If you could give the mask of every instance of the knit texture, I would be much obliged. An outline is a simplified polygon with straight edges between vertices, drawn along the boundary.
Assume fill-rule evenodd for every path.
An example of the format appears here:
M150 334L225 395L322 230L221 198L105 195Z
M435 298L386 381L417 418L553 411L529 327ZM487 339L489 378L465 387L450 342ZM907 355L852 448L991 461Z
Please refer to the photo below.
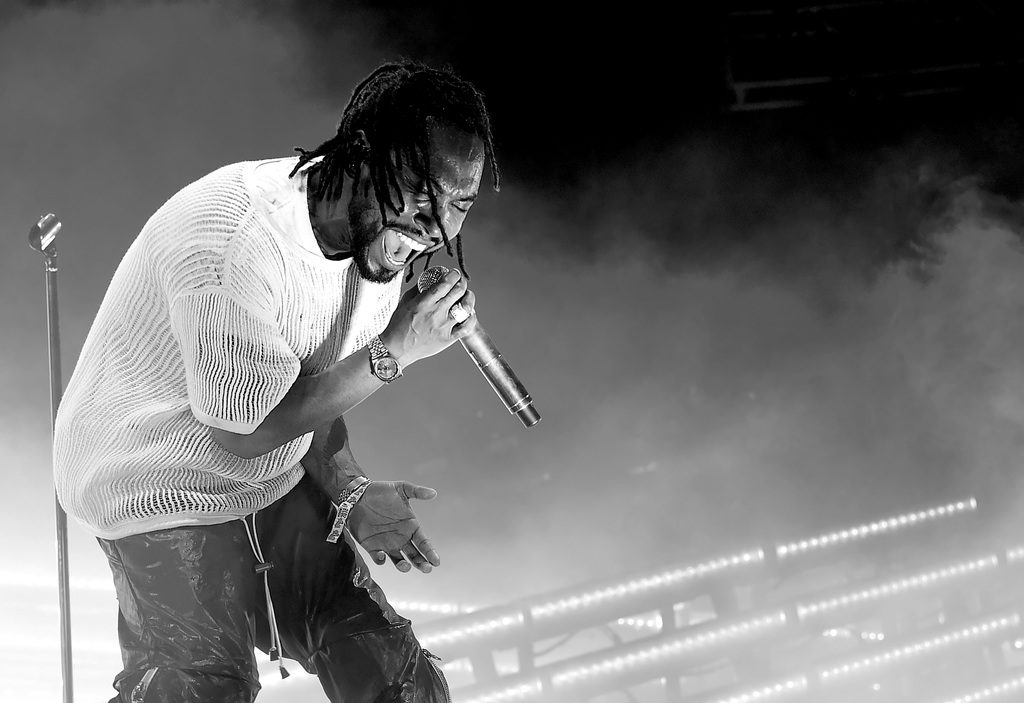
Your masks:
M361 349L386 326L400 295L401 277L385 285L362 280L352 260L330 261L301 245L312 237L305 205L305 172L288 179L295 158L228 165L181 189L149 219L117 268L88 335L58 411L54 444L55 483L61 506L93 534L108 539L188 524L214 524L247 515L276 501L298 482L303 472L299 461L310 445L310 433L259 457L245 460L225 451L212 437L210 426L242 434L252 432L278 403L299 375L310 375Z

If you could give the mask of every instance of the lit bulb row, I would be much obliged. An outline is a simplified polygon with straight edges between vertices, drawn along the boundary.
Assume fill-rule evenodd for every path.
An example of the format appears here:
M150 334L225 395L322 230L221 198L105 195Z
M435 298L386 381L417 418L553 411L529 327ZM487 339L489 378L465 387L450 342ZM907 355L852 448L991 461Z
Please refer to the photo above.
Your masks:
M808 617L852 606L861 603L893 596L913 590L927 587L962 576L998 567L998 556L989 556L908 577L901 578L836 597L806 604L798 604L796 608L799 620L803 620Z
M730 556L671 570L564 598L530 607L530 614L535 620L558 615L566 612L591 607L611 600L632 597L645 592L670 587L684 581L693 580L731 568L763 562L764 556L763 550L757 549Z
M753 703L780 699L795 693L806 691L808 687L808 680L806 676L799 676L781 681L775 684L745 691L711 701L707 703Z
M474 671L473 663L467 658L463 657L438 663L445 673L472 674ZM495 662L495 669L497 674L503 677L519 673L520 669L514 662Z
M980 701L987 701L1001 698L1006 694L1024 690L1024 674L1015 678L997 684L991 685L968 694L965 694L951 699L947 699L942 703L976 703Z
M831 628L822 633L823 636L829 638L851 638L855 636L853 631L848 628ZM862 631L855 635L864 641L883 641L885 638L885 634L881 632Z
M616 620L617 624L639 630L660 630L662 626L662 620L660 616L656 615L650 618L638 618L630 617L620 618Z
M1006 558L1008 563L1015 563L1024 560L1024 545L1006 550Z
M912 525L975 510L978 502L973 498L964 501L960 501L946 505L880 520L854 527L824 534L808 539L777 545L775 549L778 558L782 559L814 550L889 532Z
M533 698L542 693L543 689L543 685L539 679L535 679L530 682L510 687L493 692L479 695L475 697L460 699L461 703L504 703L510 701L514 701Z
M627 599L647 592L670 588L688 580L693 580L731 568L764 563L765 551L758 549L685 567L677 568L528 607L531 618L539 620L604 604L610 601ZM781 558L890 531L913 524L975 510L978 504L974 498L874 522L775 547L776 554ZM964 572L948 570L899 581L876 589L803 606L799 614L801 618L832 609L840 608L862 600L929 585L928 579L952 578ZM511 616L492 617L486 620L424 637L427 645L445 644L480 635L489 635L501 630L522 627L525 623L525 614L517 613ZM1007 559L1024 559L1024 547L1007 553ZM460 608L461 612L470 612L470 608L454 605L441 607ZM434 606L432 612L449 612ZM976 568L988 568L988 562Z
M444 615L452 615L473 612L476 608L455 603L437 603L414 601L394 601L390 603L398 612L426 613Z
M697 651L725 642L740 639L746 636L784 627L786 623L786 614L781 610L773 613L695 635L682 635L665 642L619 656L611 656L597 663L568 669L552 676L551 681L555 688L571 685L583 680L611 674L617 674L690 652Z
M1017 627L1021 621L1019 615L1013 614L943 635L927 639L922 641L821 671L819 675L822 682L880 667L938 649L945 646L983 637L997 631Z
M517 613L483 621L433 634L424 634L420 639L422 645L426 647L434 647L462 639L491 633L495 631L521 627L525 624L525 616L521 613Z

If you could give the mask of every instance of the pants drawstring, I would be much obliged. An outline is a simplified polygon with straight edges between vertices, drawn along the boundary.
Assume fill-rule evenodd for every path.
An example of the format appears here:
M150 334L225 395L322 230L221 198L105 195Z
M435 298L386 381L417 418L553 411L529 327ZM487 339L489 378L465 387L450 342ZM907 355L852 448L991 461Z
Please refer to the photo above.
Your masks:
M258 562L255 567L255 572L263 576L264 586L267 608L270 637L269 656L271 661L277 661L282 680L290 675L280 658L283 654L279 632L273 603L270 590L268 571L275 566L271 562L266 562L262 553L256 528L256 514L253 512L251 528L246 518L242 520L254 554Z

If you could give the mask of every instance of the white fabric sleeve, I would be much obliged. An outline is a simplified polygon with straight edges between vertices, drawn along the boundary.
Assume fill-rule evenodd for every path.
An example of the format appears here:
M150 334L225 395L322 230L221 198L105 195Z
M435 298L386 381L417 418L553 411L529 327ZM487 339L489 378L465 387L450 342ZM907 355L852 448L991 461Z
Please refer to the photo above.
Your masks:
M180 295L171 304L171 327L181 347L190 406L199 422L231 432L246 434L253 432L292 386L300 371L300 363L275 322L267 313L251 309L221 287Z

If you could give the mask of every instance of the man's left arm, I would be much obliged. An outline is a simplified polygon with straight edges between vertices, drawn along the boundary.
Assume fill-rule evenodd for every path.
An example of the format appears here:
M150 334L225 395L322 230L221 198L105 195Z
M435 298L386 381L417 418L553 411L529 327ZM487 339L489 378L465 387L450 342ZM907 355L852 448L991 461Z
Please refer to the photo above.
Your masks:
M436 496L434 489L401 481L372 481L356 504L348 518L347 527L354 538L369 554L376 563L383 564L389 557L399 571L408 572L414 566L425 573L440 565L440 560L430 541L423 532L409 502L411 498L429 500ZM366 478L366 474L356 461L351 450L347 427L343 417L339 417L314 431L310 447L301 462L305 470L337 506L340 498L357 479Z

